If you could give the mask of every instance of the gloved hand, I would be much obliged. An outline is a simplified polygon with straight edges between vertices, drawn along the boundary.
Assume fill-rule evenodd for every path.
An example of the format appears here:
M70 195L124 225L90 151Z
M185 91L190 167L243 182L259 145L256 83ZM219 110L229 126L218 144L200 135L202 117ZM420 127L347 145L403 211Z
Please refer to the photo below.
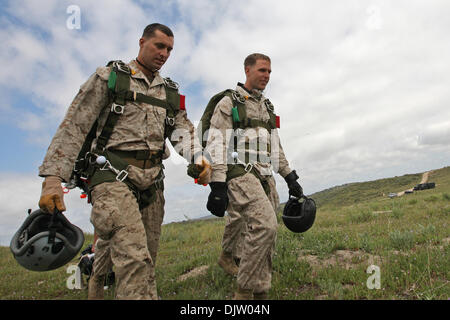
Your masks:
M42 188L41 195L39 202L39 206L43 211L48 213L53 214L55 207L61 212L66 210L63 199L64 195L63 190L61 185L62 179L56 176L47 176L42 184Z
M299 176L297 175L295 170L291 172L284 178L288 186L289 190L289 195L291 195L297 198L301 198L303 195L303 190L299 183L295 180L299 179Z
M202 155L200 164L196 164L197 168L200 172L198 178L198 184L207 184L210 182L211 178L211 173L212 171L211 166L207 159L203 156Z
M197 183L200 184L206 185L210 182L212 169L210 163L206 158L205 156L201 155L197 155L192 159L194 159L193 163L189 164L188 167L187 174L195 179L197 179Z
M211 192L208 198L207 207L208 211L215 215L219 217L223 217L228 205L227 186L226 182L211 182L209 184L211 188Z

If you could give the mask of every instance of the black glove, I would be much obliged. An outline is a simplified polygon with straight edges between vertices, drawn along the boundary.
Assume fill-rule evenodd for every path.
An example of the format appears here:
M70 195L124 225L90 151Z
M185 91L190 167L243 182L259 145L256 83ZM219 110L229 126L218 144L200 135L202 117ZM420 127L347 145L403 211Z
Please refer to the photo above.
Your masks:
M192 156L190 164L188 164L187 170L187 174L191 177L195 179L198 179L201 172L199 169L198 165L195 165L196 161L198 158L199 157L205 157L210 164L212 163L211 157L209 153L205 151L201 152L197 152L196 154Z
M299 176L297 175L295 170L291 172L284 178L288 186L289 190L289 195L291 195L297 198L301 198L303 195L303 190L299 183L295 180L299 179Z
M223 217L228 205L227 186L226 182L212 182L209 184L211 188L211 192L208 198L207 207L208 211L209 211L214 215L219 217Z
M200 172L198 168L194 163L190 163L187 168L187 174L191 177L195 179L199 179L198 178Z

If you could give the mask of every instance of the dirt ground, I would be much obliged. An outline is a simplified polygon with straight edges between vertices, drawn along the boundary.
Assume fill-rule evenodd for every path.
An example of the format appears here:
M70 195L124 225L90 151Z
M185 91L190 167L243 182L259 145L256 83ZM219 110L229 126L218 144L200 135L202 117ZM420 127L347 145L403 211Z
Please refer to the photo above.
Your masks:
M420 184L427 183L429 178L429 176L431 172L432 171L428 171L424 173L423 172L422 178ZM405 191L413 191L413 188L397 193L397 196L403 196L405 193Z
M347 270L352 269L357 267L363 263L368 266L373 264L377 265L381 264L381 257L367 253L357 250L353 251L349 250L338 250L330 257L325 259L321 259L317 256L308 254L309 253L305 252L300 256L298 260L300 261L304 260L310 264L313 269L324 268L328 266L336 266L336 265L344 267Z
M186 279L199 276L205 274L207 270L209 267L208 265L205 265L195 268L180 276L177 280L179 282L185 281Z

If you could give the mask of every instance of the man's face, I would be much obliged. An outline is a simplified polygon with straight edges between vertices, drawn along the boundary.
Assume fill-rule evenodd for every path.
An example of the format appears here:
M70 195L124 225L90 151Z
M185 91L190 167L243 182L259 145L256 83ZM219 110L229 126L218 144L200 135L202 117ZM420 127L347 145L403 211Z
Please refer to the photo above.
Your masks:
M174 38L168 36L159 30L155 30L154 35L148 38L140 38L139 42L140 48L138 56L139 61L143 63L147 67L153 71L159 70L162 67L169 57L174 45Z
M247 77L246 83L246 87L251 90L253 89L264 90L270 78L271 68L271 64L269 61L262 59L258 59L253 66L249 66L245 68L246 77Z

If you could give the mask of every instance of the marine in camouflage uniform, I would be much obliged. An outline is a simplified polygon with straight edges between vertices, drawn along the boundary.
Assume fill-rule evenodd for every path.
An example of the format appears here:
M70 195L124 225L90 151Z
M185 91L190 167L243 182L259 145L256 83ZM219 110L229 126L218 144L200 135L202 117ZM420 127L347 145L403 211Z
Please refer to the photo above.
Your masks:
M237 277L238 288L234 299L265 299L271 286L272 260L276 240L277 226L276 212L279 205L279 199L272 171L279 173L286 180L291 194L301 197L303 191L297 181L298 177L290 168L278 138L277 129L269 131L264 127L250 127L243 129L240 135L244 142L237 142L237 147L240 155L247 153L250 161L241 160L239 165L246 166L251 163L253 169L242 175L230 179L226 176L230 171L227 155L233 151L229 132L233 129L233 100L226 95L217 105L212 116L208 141L206 148L212 159L211 193L208 199L207 207L214 214L221 215L226 210L229 214L222 242L223 252L221 258L225 255L240 256L240 262ZM238 84L236 91L240 96L245 98L245 106L247 117L259 121L268 122L270 118L265 98L262 92L270 78L270 58L261 54L251 54L244 63L247 80L245 84ZM268 145L268 148L257 147Z
M148 103L139 103L127 100L122 114L118 119L106 144L106 149L118 154L129 164L126 168L128 184L118 180L100 183L90 188L92 206L91 221L99 237L109 243L98 248L96 254L103 256L109 248L116 278L116 299L157 299L155 279L155 261L164 213L163 176L162 158L168 156L165 144L166 113L167 109ZM56 208L61 211L65 210L60 182L68 182L78 154L94 122L98 120L97 135L93 142L91 150L95 150L98 140L111 108L111 101L108 94L108 80L112 67L100 67L81 87L69 108L49 147L39 171L39 175L45 178L39 203L41 208L50 213ZM137 58L127 64L130 71L130 90L162 100L166 99L166 82L157 72L167 60L173 47L173 34L168 27L158 24L148 25L139 41L140 50ZM179 110L171 122L175 131L173 135L168 137L175 150L191 162L196 151L201 149L194 135L194 127L188 119L185 110ZM156 187L154 200L148 207L140 208L135 190L147 190L151 186ZM208 183L210 167L201 155L193 159L201 172L198 183ZM149 158L143 159L136 157L137 152L147 154ZM178 128L181 136L175 134ZM136 189L131 190L129 183Z

